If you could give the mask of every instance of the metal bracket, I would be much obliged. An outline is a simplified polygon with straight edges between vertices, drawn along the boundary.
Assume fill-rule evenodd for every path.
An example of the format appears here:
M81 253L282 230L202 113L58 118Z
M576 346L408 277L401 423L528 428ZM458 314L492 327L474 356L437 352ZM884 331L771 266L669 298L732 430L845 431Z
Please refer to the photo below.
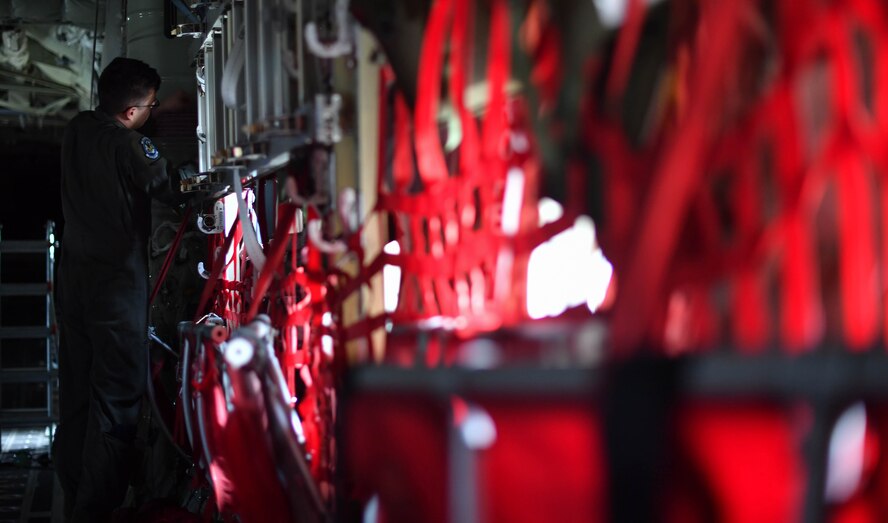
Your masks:
M331 59L348 54L352 51L353 45L347 30L348 26L348 0L337 0L334 8L337 28L337 33L336 38L333 42L325 43L320 41L316 24L312 21L305 25L305 41L310 51L317 56L321 58Z
M340 95L335 93L330 95L318 94L315 97L314 116L315 114L314 122L315 126L314 133L316 142L326 145L331 145L339 142L342 137L342 130L340 125L339 114L342 104L342 99Z
M216 234L224 232L224 226L225 222L224 217L224 204L221 200L217 200L214 204L211 213L202 213L197 216L197 226L199 230L205 234Z
M201 38L203 35L201 24L180 24L170 31L171 36L178 38L184 37Z
M203 192L213 194L226 192L230 187L230 182L229 177L223 175L223 171L209 171L192 176L180 181L180 191L184 194L198 192Z

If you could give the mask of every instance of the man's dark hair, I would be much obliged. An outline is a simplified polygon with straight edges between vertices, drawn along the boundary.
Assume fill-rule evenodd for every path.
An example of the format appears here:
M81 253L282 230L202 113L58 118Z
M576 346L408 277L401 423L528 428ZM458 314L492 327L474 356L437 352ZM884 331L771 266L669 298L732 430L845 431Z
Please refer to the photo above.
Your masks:
M104 70L99 78L98 87L99 104L105 112L113 115L123 112L129 107L139 104L147 97L152 89L158 90L161 83L161 78L155 69L140 60L118 57L113 60Z

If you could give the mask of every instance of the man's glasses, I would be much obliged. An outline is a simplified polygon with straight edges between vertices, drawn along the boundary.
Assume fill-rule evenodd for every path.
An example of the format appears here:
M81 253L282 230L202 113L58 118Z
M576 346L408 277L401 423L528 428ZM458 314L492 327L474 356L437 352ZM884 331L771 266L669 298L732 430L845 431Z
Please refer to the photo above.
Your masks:
M151 109L152 110L158 107L160 104L159 100L156 99L152 104L148 105L135 105L130 107L147 107Z

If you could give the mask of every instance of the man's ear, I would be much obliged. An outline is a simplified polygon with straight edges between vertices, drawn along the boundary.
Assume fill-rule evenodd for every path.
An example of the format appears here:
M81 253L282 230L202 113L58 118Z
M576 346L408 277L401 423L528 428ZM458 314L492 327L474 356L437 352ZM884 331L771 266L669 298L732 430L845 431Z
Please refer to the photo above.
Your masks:
M128 107L122 114L125 120L132 120L135 114L135 108L133 107Z

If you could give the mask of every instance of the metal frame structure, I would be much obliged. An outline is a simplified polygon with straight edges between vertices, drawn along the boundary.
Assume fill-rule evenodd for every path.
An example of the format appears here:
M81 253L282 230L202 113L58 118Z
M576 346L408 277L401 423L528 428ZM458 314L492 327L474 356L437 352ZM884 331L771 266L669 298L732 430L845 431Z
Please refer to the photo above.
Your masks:
M205 181L225 183L224 173L231 170L242 172L242 178L255 178L279 169L291 159L290 150L310 144L317 137L320 127L312 119L312 108L305 103L305 62L302 43L302 1L297 1L290 7L279 6L277 11L285 15L265 23L261 13L270 14L271 2L253 2L230 2L212 12L216 18L206 20L207 31L197 56L199 167Z
M725 351L681 358L653 358L626 362L614 368L572 366L547 368L526 365L491 369L399 367L389 365L359 368L349 374L342 409L347 410L351 399L365 395L395 399L402 397L426 397L447 407L453 397L525 400L529 397L551 401L589 402L590 410L595 402L617 402L626 397L627 390L618 383L624 381L637 385L639 376L647 382L675 384L669 391L674 400L662 404L668 409L679 409L682 401L699 399L720 402L766 399L774 404L797 402L809 405L814 415L811 431L801 452L809 475L804 501L804 522L823 521L824 494L830 433L836 418L846 406L858 400L884 402L888 397L888 356L881 352L852 355L825 347L823 351L800 357L789 357L776 351L753 357ZM476 493L464 471L472 471L477 459L475 450L465 445L462 439L451 437L447 449L449 466L460 477L451 479L448 505L453 511L453 521L479 521ZM649 435L653 440L662 436L658 430ZM616 485L615 489L636 488L628 485ZM605 414L605 423L616 423ZM615 492L610 497L615 500L621 493ZM624 492L631 499L634 493Z
M336 207L334 145L344 136L338 120L342 99L332 86L330 59L351 49L349 21L337 19L338 41L347 43L317 54L318 39L306 41L305 18L317 14L307 0L232 1L191 3L190 23L168 28L170 35L201 38L194 62L198 112L198 174L182 181L182 191L206 194L197 207L197 228L207 236L215 263L198 268L207 281L206 297L214 292L237 292L242 304L225 308L224 332L233 338L215 341L218 348L227 346L246 330L238 324L252 322L240 305L265 298L255 279L261 277L265 256L272 260L283 237L302 232L307 207L312 206L325 218ZM203 347L189 341L188 334L205 330L205 319L178 325L183 348L180 403L195 464L210 465L209 447L200 392L191 391L191 360L201 360ZM318 521L326 518L328 500L321 481L308 470L314 465L322 468L328 459L313 454L306 442L285 431L273 434L276 447L284 447L293 461L283 464L289 473L276 475L290 488L305 488L306 499L296 505L312 506ZM268 414L288 421L283 408L292 409L292 419L298 420L296 400L283 393L291 383L266 382L269 403L276 405ZM299 170L308 169L316 188L290 191L290 202L278 205L278 195L294 166ZM227 367L220 372L223 387L229 387L235 374ZM281 206L286 206L293 226L283 226ZM294 246L291 263L298 264L301 255ZM298 234L292 244L305 243L305 234ZM210 309L220 296L211 296ZM277 337L283 326L273 325ZM270 402L278 396L285 397L286 401ZM227 510L224 504L217 504L218 510Z
M195 62L198 103L199 174L183 182L183 190L211 194L198 216L199 227L206 235L228 235L236 213L243 228L243 245L236 239L219 260L239 260L222 278L228 283L248 283L247 261L253 264L253 278L261 269L267 224L275 221L274 197L262 183L274 179L308 150L326 152L344 136L338 120L342 101L329 82L331 59L353 52L347 20L347 1L326 1L333 28L325 35L327 43L320 43L317 25L304 20L314 4L309 0L232 0L221 2L196 2L201 18L198 34L194 23L177 27L171 34L202 38ZM632 361L625 366L553 368L534 366L477 370L461 368L359 368L349 375L346 393L385 393L429 396L445 405L452 396L536 398L610 402L631 401L648 390L632 391L629 385L649 381L676 385L666 391L679 403L686 398L732 399L767 398L773 401L801 401L811 406L815 417L804 456L810 475L804 510L805 521L821 520L829 433L838 411L854 398L885 400L888 395L884 377L888 370L888 358L881 354L857 356L824 350L803 358L778 357L778 349L761 356L741 356L724 351L688 358ZM475 475L479 448L466 445L456 425L447 433L451 521L478 521L480 504ZM189 439L204 451L204 466L210 463L200 391L190 398L190 352L183 350L182 402ZM315 198L328 214L335 207L335 162L331 154L325 156ZM604 416L613 433L626 432L625 420ZM653 419L675 405L671 402L653 404ZM230 387L235 372L222 370L223 387ZM287 387L269 378L267 389L280 393ZM273 413L280 416L291 399L286 395ZM302 457L294 452L300 473L291 477L305 477ZM372 95L357 102L360 108L377 102ZM624 495L627 485L614 484L614 496ZM419 339L412 347L421 357L426 349ZM187 326L196 332L206 328L198 322ZM359 167L377 164L362 157ZM275 374L261 367L263 380ZM253 300L264 299L248 288ZM358 111L359 126L367 125ZM557 342L546 349L557 353ZM196 426L189 425L193 415L197 417ZM229 342L220 340L214 350ZM647 396L657 397L658 388Z
M57 335L53 295L56 240L54 223L50 221L46 224L44 240L24 241L20 240L12 241L0 239L0 255L22 255L45 254L45 281L30 283L0 283L0 296L9 297L45 296L45 320L43 325L35 326L18 326L0 327L0 345L4 339L43 339L45 366L9 369L3 367L0 361L0 383L11 384L46 383L46 401L44 406L37 409L32 408L0 409L0 426L6 427L43 426L52 426L59 421L55 398L54 398L58 380L57 371Z

